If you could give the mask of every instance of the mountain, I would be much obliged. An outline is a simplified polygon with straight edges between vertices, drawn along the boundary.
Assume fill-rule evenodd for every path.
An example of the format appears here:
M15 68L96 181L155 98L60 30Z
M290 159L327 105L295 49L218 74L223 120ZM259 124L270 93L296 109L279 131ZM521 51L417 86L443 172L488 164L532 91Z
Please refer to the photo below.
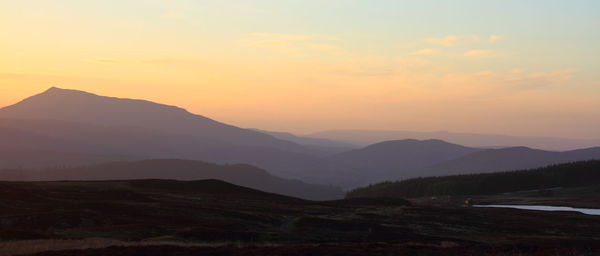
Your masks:
M146 128L167 133L205 138L238 145L270 147L294 151L302 151L303 147L291 142L277 139L266 134L221 123L200 115L193 114L181 108L154 103L149 101L109 97L105 97L81 91L63 89L52 87L43 93L30 97L16 104L0 109L0 118L27 119L43 119L58 120L107 126L125 126Z
M401 131L393 130L331 130L305 135L310 137L330 139L364 146L383 141L405 139L437 139L471 147L481 147L496 148L522 146L547 150L557 150L559 151L600 146L600 139L582 139L564 138L542 137L511 136L507 135L492 134L460 133L443 131L429 132Z
M336 154L359 147L352 144L328 139L298 136L294 134L286 132L280 132L268 131L257 129L251 129L253 130L267 134L279 139L293 142L301 145L307 148L309 148L319 156L326 156Z
M30 138L29 151L19 151L19 158L5 165L0 161L0 167L42 167L46 164L71 166L83 163L98 163L95 159L114 160L165 158L172 158L198 160L224 164L229 163L247 163L266 169L278 176L308 180L319 175L321 161L312 150L292 142L278 139L263 133L223 124L201 116L192 114L180 108L153 103L147 101L104 97L80 91L52 88L42 93L26 99L14 105L0 109L0 126L15 132L29 133L38 135L46 140L54 140L53 147L47 148L47 142ZM37 161L35 157L40 155L40 151L49 152L54 155L66 155L53 161ZM9 158L17 151L0 152L0 160ZM32 156L28 158L26 152L32 152Z
M37 181L72 180L121 180L154 179L191 180L218 179L238 185L268 192L307 199L318 200L338 199L343 197L343 191L334 187L308 184L297 180L284 179L271 175L266 171L253 166L244 164L226 165L220 165L197 161L168 159L158 159L127 162L118 162L70 168L55 168L40 170L0 170L0 180Z
M596 159L600 159L600 147L560 152L539 150L525 147L511 147L513 148L491 149L475 152L471 154L424 168L418 170L412 174L396 177L399 178L414 177L441 176L459 174L481 173L505 171L534 168L555 164Z
M471 148L438 140L419 140L408 139L404 140L387 141L375 144L359 149L352 150L329 157L329 164L350 172L344 175L349 175L360 178L355 180L360 183L352 184L346 184L351 187L368 184L374 182L379 182L394 177L400 173L405 173L420 168L464 156L474 152L480 151L481 149Z

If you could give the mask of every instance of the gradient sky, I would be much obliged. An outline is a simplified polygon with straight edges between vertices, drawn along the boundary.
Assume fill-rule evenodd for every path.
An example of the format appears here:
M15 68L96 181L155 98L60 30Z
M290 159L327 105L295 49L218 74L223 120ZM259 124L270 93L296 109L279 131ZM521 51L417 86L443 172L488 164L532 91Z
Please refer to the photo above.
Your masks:
M64 0L60 1L0 0L0 106L8 105L53 86L84 90L103 95L145 99L186 108L190 111L238 126L306 133L338 128L386 129L430 131L438 130L588 138L600 138L600 1L504 0L416 0L412 1L390 0L357 1L347 0L258 0L252 1Z

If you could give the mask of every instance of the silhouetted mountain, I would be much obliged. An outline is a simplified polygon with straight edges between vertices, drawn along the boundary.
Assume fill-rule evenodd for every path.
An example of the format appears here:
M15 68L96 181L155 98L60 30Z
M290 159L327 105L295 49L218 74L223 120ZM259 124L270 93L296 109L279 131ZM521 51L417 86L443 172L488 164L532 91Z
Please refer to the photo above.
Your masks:
M536 168L553 164L572 162L585 160L600 159L600 147L560 152L548 151L533 149L525 147L511 147L513 148L494 149L490 149L477 152L452 160L421 169L407 177L424 176L440 176L458 174L480 173L506 171L521 169ZM406 176L397 178L406 178Z
M257 129L252 130L268 134L276 138L293 142L301 145L309 149L316 154L322 156L326 156L335 154L350 150L358 147L358 146L348 143L326 139L321 138L317 138L298 136L291 133L285 132L278 132L268 131Z
M364 146L384 141L404 139L437 139L449 142L472 147L477 147L498 148L505 147L524 146L548 150L570 150L591 147L600 146L600 139L583 139L563 138L541 137L514 136L494 134L460 133L443 131L429 132L401 131L391 130L330 130L306 135L311 137L331 139Z
M320 172L318 168L323 165L314 150L288 141L277 139L269 135L220 123L207 118L189 113L183 109L158 104L146 101L103 97L80 91L51 88L44 93L31 97L11 106L0 109L0 125L25 132L33 133L61 140L51 152L103 155L106 156L115 155L114 160L133 159L166 158L191 159L219 163L247 163L267 169L279 176L298 178L309 180ZM59 160L73 160L64 162L52 162L51 165L73 165L90 162L67 158ZM29 167L41 166L32 158L16 166ZM76 149L64 146L72 142L86 145L85 149ZM0 167L14 167L14 164L3 166L0 161ZM40 147L35 142L33 148Z
M269 192L307 199L319 200L338 199L343 197L343 191L334 187L308 184L297 180L284 179L274 176L263 170L253 166L244 164L226 165L219 165L197 161L160 159L158 160L148 160L129 162L116 162L82 167L68 168L56 168L41 170L0 170L0 180L39 181L68 180L120 180L153 179L192 180L216 179L247 187Z
M53 87L43 93L30 97L16 104L0 109L0 118L33 119L46 119L59 120L108 126L124 126L139 127L168 133L205 138L238 145L270 147L294 151L303 151L303 147L288 141L280 140L266 134L236 127L218 122L203 116L192 114L185 110L177 107L164 105L142 100L126 99L100 96L82 91L61 89Z
M405 173L420 168L460 157L480 150L481 149L471 148L449 143L439 140L425 140L421 141L417 140L408 139L406 140L387 141L371 145L361 149L353 150L336 155L329 158L329 163L334 166L347 171L355 177L361 177L356 184L347 184L351 186L364 185L373 182L380 182L395 176L399 173Z

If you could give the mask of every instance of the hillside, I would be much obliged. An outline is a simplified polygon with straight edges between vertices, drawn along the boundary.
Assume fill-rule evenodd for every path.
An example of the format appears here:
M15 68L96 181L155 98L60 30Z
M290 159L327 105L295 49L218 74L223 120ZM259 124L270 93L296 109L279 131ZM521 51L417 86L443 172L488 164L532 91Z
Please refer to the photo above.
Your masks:
M474 148L470 148L437 140L416 140L409 139L405 140L388 141L375 144L366 147L345 152L332 156L328 158L328 163L345 171L345 175L349 175L361 178L360 183L354 184L350 186L364 185L373 182L379 182L420 168L460 157L481 150Z
M35 119L0 119L0 138L7 142L0 145L0 168L38 168L60 166L78 166L84 164L94 164L112 161L169 158L199 160L223 164L234 163L244 163L254 165L266 169L279 176L309 180L318 172L322 160L312 154L282 150L273 147L251 146L224 143L216 139L169 133L141 127L123 126L111 126L55 120Z
M154 179L192 180L217 179L239 185L264 191L307 199L320 200L337 199L343 197L343 193L340 189L328 186L308 184L297 180L290 180L277 177L270 174L264 170L246 164L220 165L197 161L160 159L162 160L146 160L130 162L118 162L71 168L57 168L41 170L0 170L0 180L35 181L70 180L121 180Z
M448 195L487 195L520 191L541 190L556 188L583 187L591 186L600 193L600 160L587 161L555 165L536 169L494 173L448 176L438 177L418 178L394 182L387 182L356 189L347 194L348 198L363 197L414 197Z
M507 171L521 169L535 168L553 164L564 163L587 160L600 159L600 147L591 148L560 152L539 150L525 147L511 147L513 148L491 149L480 151L454 159L417 170L408 177L414 177L441 176L445 175L479 173ZM405 178L408 176L399 176L398 178Z

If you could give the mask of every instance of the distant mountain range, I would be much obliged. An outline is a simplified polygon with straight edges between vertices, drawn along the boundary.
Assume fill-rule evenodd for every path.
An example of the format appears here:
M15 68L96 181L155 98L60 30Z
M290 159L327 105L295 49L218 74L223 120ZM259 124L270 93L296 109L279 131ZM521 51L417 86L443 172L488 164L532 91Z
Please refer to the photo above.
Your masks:
M399 174L401 179L404 174L428 166L461 157L482 150L449 143L439 140L426 140L422 141L410 139L405 140L388 141L375 144L359 149L352 150L329 157L329 164L347 172L351 177L361 177L357 184L348 184L350 187L359 186L373 182L378 182L387 179L397 178Z
M426 132L391 130L331 130L305 135L314 138L321 138L345 142L357 145L365 146L376 143L390 140L413 139L427 140L428 139L436 139L467 146L474 147L496 148L522 146L547 150L556 151L570 150L582 148L594 147L600 145L600 138L594 139L582 139L543 137L514 136L495 134L461 133L444 131Z
M296 180L283 179L272 175L264 170L246 164L220 165L197 161L168 159L157 159L126 162L117 162L70 168L54 168L39 170L7 169L0 171L0 180L19 181L45 181L68 180L120 180L153 179L194 180L217 179L238 185L273 193L307 199L317 200L338 199L344 197L344 192L338 188L321 185L312 185Z
M178 159L197 160L219 164L246 164L255 166L283 179L297 179L309 183L340 186L347 189L383 181L425 176L498 171L538 167L556 163L600 158L600 147L560 152L518 147L491 149L465 146L436 139L417 140L413 139L390 140L363 147L341 141L348 141L346 136L356 135L355 141L362 140L364 133L357 131L330 139L319 139L320 135L304 137L286 133L244 129L218 122L203 116L192 114L180 108L139 100L104 97L80 91L52 88L42 93L0 110L0 169L23 169L68 168L112 162L135 161L150 159ZM190 179L185 172L174 171L163 175L138 177L134 175L128 178L159 178ZM116 178L115 172L108 176L98 176L101 171L89 172L90 177ZM322 198L330 198L331 193L323 187L315 188L322 191ZM67 179L73 177L86 178L68 171L72 176L61 176ZM218 178L216 173L204 171L212 174L201 178ZM492 143L482 135L481 144ZM474 144L476 137L464 135ZM300 196L299 192L295 194L288 191L284 194ZM385 136L400 136L396 132ZM304 195L317 199L317 195Z
M301 145L312 150L316 154L320 156L326 156L361 147L356 145L339 141L332 140L328 139L308 137L301 136L295 135L291 133L285 132L280 132L268 131L257 129L253 129L253 130L267 134L279 139L290 141Z

